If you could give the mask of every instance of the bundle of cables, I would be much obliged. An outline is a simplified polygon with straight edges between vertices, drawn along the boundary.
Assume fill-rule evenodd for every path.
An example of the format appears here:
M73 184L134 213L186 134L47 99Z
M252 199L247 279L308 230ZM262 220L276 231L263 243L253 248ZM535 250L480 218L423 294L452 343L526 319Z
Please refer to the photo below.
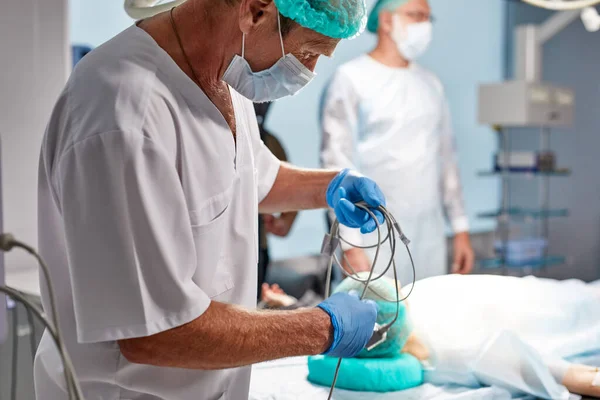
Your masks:
M335 291L346 292L360 288L362 299L370 299L378 303L379 311L374 333L365 350L355 359L336 360L329 357L320 356L309 358L309 380L320 385L330 385L329 400L331 399L340 375L340 369L343 364L349 373L342 375L341 387L350 390L375 391L387 391L400 390L420 385L423 380L421 364L417 359L409 355L403 355L400 351L406 342L410 331L406 310L405 302L412 292L416 275L414 263L409 247L410 241L403 232L397 220L383 205L373 210L366 203L362 202L355 205L366 211L377 224L377 241L374 245L361 246L351 243L341 236L339 228L339 221L334 220L330 232L325 237L322 249L322 253L329 258L327 273L326 297L329 297L334 263L347 278ZM349 272L343 267L337 254L337 249L341 242L356 248L375 250L371 272L357 273L347 258L343 257ZM398 280L398 274L395 258L398 237L406 249L411 261L413 276L413 284L408 294L402 298ZM390 245L390 258L385 262L383 271L375 272L383 245ZM384 226L378 222L375 214L376 210L384 216ZM393 273L393 281L387 276L391 268ZM386 375L386 369L399 372Z
M9 252L15 248L19 248L31 254L38 262L44 276L47 286L50 302L50 311L52 315L52 321L49 321L42 310L34 304L22 293L12 288L5 286L0 288L0 293L4 293L14 300L22 304L29 312L34 314L45 326L56 345L62 360L64 366L66 385L69 397L69 400L84 400L74 369L72 362L66 350L59 326L58 320L59 320L55 302L54 292L47 267L40 255L31 247L17 240L11 234L0 234L0 251Z

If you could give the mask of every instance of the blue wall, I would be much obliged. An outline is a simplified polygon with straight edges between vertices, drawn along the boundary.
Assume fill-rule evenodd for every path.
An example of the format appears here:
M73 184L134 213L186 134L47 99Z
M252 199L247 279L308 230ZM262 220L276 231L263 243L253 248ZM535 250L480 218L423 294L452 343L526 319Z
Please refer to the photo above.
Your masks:
M494 226L493 222L476 220L475 213L497 207L498 185L497 180L477 178L476 171L491 167L491 155L496 145L495 136L489 128L477 125L477 84L483 82L493 82L502 80L504 63L504 0L432 0L431 4L436 17L434 41L430 50L421 61L423 65L437 73L446 87L453 116L459 152L459 160L467 207L474 231L492 230ZM337 66L371 50L375 44L375 35L366 34L356 40L343 42L339 47L333 59L320 61L317 71L319 76L300 96L277 102L268 121L268 127L282 139L293 163L306 167L319 167L320 134L317 121L319 100L324 87ZM319 211L301 213L290 239L275 239L271 241L274 258L285 258L313 253L319 250L325 226L323 213Z
M569 207L570 217L550 220L550 248L552 253L569 256L567 265L549 269L546 274L554 278L576 278L591 280L600 278L600 177L597 173L600 144L600 52L600 33L590 33L585 30L581 21L577 20L544 46L544 81L574 89L576 96L575 122L573 128L552 130L551 147L556 154L559 166L572 169L572 176L565 178L553 178L550 182L551 206L555 208ZM510 6L509 19L513 27L525 23L542 23L553 13L513 2ZM514 129L510 131L512 148L517 149L534 150L539 148L539 130L523 129ZM537 200L537 186L532 182L515 181L512 202L535 206Z
M104 0L100 1L80 0L69 0L71 23L70 29L72 43L89 45L95 47L103 43L123 30L132 25L133 21L127 15L124 10L122 0Z
M495 146L495 137L489 128L479 126L476 121L477 100L476 95L478 83L499 81L503 78L504 56L504 0L431 0L436 19L435 38L431 49L420 63L439 75L446 87L453 116L459 151L459 159L467 206L474 231L492 230L494 226L490 221L479 221L474 218L476 213L497 206L498 186L494 179L481 179L476 176L476 170L489 168L492 153ZM357 40L342 42L333 59L320 61L317 71L319 76L300 96L281 101L275 105L268 121L268 127L281 138L293 163L306 167L318 167L320 138L317 120L319 100L324 87L337 66L370 50L375 45L375 36L366 33ZM73 42L97 46L133 23L122 10L122 0L95 2L84 0L71 0ZM323 211L301 213L289 239L272 239L272 254L275 259L299 256L317 252L320 248L322 236L325 230Z

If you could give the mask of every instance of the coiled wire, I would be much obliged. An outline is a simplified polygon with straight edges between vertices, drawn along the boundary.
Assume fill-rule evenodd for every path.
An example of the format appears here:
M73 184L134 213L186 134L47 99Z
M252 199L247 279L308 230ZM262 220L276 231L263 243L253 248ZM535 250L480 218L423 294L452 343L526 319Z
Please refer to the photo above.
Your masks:
M394 319L382 329L386 331L397 321L400 311L400 303L406 301L413 291L416 278L416 271L413 258L409 247L410 241L406 236L394 216L382 205L376 208L371 208L364 202L355 203L355 206L365 211L376 222L377 238L377 243L373 245L362 246L351 243L341 236L339 228L340 224L338 220L334 219L330 232L325 238L323 250L329 257L326 285L326 298L330 297L331 279L333 271L333 264L337 265L346 277L362 283L364 287L360 299L364 299L369 290L383 301L397 304L396 313ZM371 270L367 279L360 278L344 254L343 258L352 273L348 273L342 265L336 252L338 245L342 242L355 248L364 249L376 249ZM398 285L398 273L395 258L398 237L402 241L410 258L413 275L413 281L409 293L404 297L400 299L400 289ZM390 299L370 287L370 283L385 277L391 267L393 270L396 293L396 299ZM380 250L385 243L389 243L391 256L383 272L376 274L374 269L380 256ZM342 359L338 360L328 399L331 400L335 389L341 365ZM374 211L380 212L383 216L388 231L382 240L382 227Z

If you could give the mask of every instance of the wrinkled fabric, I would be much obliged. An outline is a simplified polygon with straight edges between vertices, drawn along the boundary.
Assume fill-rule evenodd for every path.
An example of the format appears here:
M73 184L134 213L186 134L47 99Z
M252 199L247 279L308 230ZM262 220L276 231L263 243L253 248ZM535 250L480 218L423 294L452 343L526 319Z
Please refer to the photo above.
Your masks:
M130 364L119 351L118 340L149 336L189 323L203 314L213 300L252 308L256 306L258 243L258 202L268 195L281 165L260 140L253 105L232 90L232 101L238 129L235 142L226 120L205 94L143 30L134 25L85 57L76 67L54 109L43 142L40 162L38 211L40 255L46 260L54 286L62 334L86 399L143 399L214 400L226 393L229 399L241 399L248 395L250 367L217 371L201 371ZM38 349L34 366L36 393L45 400L66 400L63 369L54 343L46 331ZM44 308L50 311L48 293L42 292Z
M517 334L521 340L544 356L549 355L562 358L567 358L600 350L600 321L597 317L600 313L600 290L577 280L560 281L530 277L523 278L479 275L449 275L431 278L417 282L408 301L410 316L415 332L434 352L434 364L453 358L452 354L464 350L470 353L480 350L496 334L507 331ZM403 294L407 293L410 287L404 287Z
M322 141L321 162L324 168L352 168L376 181L386 197L388 210L393 214L412 243L410 247L415 260L417 279L444 274L447 270L445 213L455 233L468 231L469 227L463 200L450 114L442 85L434 75L414 63L408 68L390 68L365 55L342 66L336 73L325 95L322 113ZM404 249L398 249L395 256L402 284L412 283L413 275L410 260ZM359 230L341 227L340 232L345 239L356 245L374 245L378 239L376 233L363 238ZM375 267L379 271L386 267L390 256L390 249L385 245L380 254L381 265ZM374 251L369 253L373 260Z
M496 386L506 389L514 395L527 393L541 399L556 400L569 400L570 394L567 389L556 381L550 370L538 352L530 346L524 343L516 334L509 331L504 331L493 337L483 348L471 367L473 373L481 384L487 386Z
M560 359L591 365L600 365L600 322L597 317L600 313L600 292L597 287L573 280L563 282L533 278L516 278L493 276L443 276L417 282L408 303L415 334L429 346L431 353L430 363L434 367L425 371L425 385L405 391L381 394L362 392L336 391L333 399L360 400L365 399L388 400L437 399L529 399L534 393L515 393L521 390L530 390L536 387L532 383L554 386L547 378L552 375L553 360ZM255 400L272 399L319 398L328 393L328 389L314 386L305 380L308 372L306 358L289 360L285 363L266 363L254 368L250 399ZM503 346L507 343L521 350L499 357L493 355L499 352L504 355ZM278 380L277 375L285 380L279 384L271 383ZM485 383L505 386L482 387ZM410 288L402 290L405 294Z
M326 399L330 388L312 384L307 380L308 372L307 357L299 357L260 364L254 367L253 370L249 400L287 400L310 399ZM479 388L468 388L451 385L436 386L427 383L417 387L401 391L384 393L351 391L340 389L336 389L333 396L333 400L512 400L509 392L503 389L493 387Z

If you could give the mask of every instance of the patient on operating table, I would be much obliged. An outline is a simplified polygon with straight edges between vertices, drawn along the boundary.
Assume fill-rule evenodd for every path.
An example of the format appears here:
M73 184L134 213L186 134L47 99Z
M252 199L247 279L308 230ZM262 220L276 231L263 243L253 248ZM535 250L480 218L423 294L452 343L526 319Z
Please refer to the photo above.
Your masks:
M337 387L350 390L377 391L381 388L407 389L425 382L436 384L455 384L468 387L499 386L517 394L527 393L541 398L568 398L568 391L577 394L600 397L600 373L598 368L573 364L564 360L570 357L600 350L600 290L576 281L562 282L532 278L518 278L494 276L456 276L452 275L426 279L415 283L413 292L400 310L399 326L390 330L387 340L370 353L365 349L357 359L343 361ZM381 278L365 296L376 301L380 307L380 315L390 319L395 315L396 305L386 300L396 299L396 286L391 278ZM309 358L309 378L311 382L327 386L332 378L336 362L325 357ZM292 308L298 306L295 299L289 297L279 287L264 285L262 296L263 302L274 308ZM368 381L349 378L344 382L343 369L362 375L373 374L374 388L367 388ZM362 283L347 278L336 291L361 290ZM389 375L396 376L406 375L405 379L388 381ZM401 288L401 299L411 288ZM378 323L385 323L384 318L378 318Z

